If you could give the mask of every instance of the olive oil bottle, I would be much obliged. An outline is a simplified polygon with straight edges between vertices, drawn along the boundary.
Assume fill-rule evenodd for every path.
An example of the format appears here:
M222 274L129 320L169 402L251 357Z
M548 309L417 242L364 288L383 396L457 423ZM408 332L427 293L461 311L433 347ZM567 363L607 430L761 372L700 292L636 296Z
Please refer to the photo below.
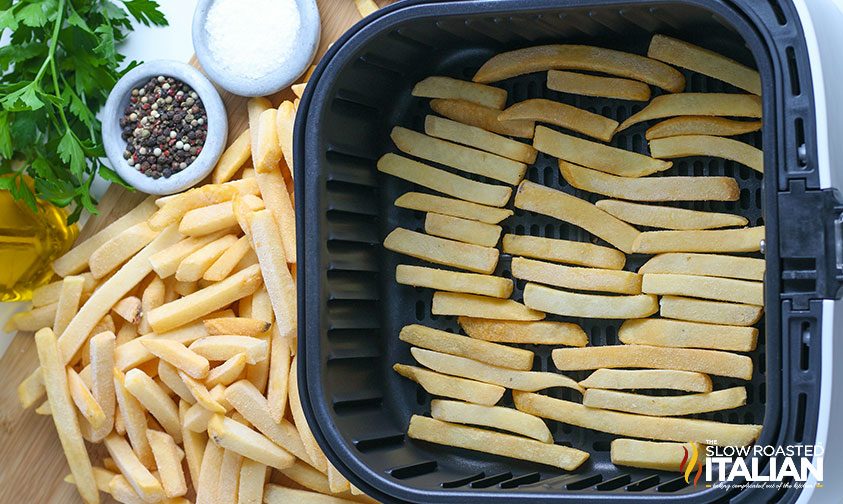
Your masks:
M30 299L34 289L50 281L53 275L51 267L53 261L68 250L78 235L77 225L67 225L65 211L49 203L38 200L36 213L23 202L15 200L8 191L0 191L0 301L24 301Z

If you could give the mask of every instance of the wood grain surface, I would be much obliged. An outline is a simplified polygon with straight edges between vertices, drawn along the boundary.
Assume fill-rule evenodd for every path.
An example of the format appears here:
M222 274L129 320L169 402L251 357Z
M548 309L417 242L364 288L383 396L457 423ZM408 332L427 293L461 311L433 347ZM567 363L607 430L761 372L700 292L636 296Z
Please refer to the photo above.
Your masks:
M0 504L81 503L74 486L63 482L63 477L69 472L51 416L38 416L33 410L23 410L17 399L16 387L37 365L37 356L32 333L19 333L0 360ZM322 37L317 57L321 57L330 44L361 18L352 0L318 0L322 23ZM90 219L80 234L79 241L84 240L135 206L144 198L144 194L127 191L117 186L111 186L98 206L100 214ZM246 99L220 90L228 113L229 125L229 141L233 141L247 126ZM276 106L281 100L294 98L289 88L270 98ZM91 450L94 460L103 454L98 447ZM381 6L392 2L379 0ZM103 502L114 502L109 498Z

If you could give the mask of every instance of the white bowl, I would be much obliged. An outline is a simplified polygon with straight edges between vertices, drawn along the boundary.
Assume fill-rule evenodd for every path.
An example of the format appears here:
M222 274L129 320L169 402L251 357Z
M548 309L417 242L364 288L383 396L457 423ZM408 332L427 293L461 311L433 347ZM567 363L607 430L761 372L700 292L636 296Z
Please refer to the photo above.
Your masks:
M219 94L209 80L195 68L182 62L166 60L156 60L139 65L125 74L116 84L109 95L104 109L102 133L105 150L112 167L128 184L138 190L149 194L164 195L182 191L200 182L212 171L222 153L227 141L228 127L226 111ZM198 95L206 111L207 117L207 136L199 156L186 168L168 177L153 178L146 175L129 165L123 156L127 143L121 136L122 131L119 122L128 103L132 89L145 84L153 77L159 75L175 78L190 86Z
M294 83L311 65L319 45L321 33L321 22L317 5L315 0L295 0L300 16L300 22L295 49L287 59L278 61L277 68L265 76L256 79L232 74L224 69L209 50L207 29L205 29L209 10L215 0L199 0L195 9L192 24L192 37L195 53L203 69L214 82L226 90L237 95L251 97L271 95ZM268 58L274 58L273 54L264 54Z

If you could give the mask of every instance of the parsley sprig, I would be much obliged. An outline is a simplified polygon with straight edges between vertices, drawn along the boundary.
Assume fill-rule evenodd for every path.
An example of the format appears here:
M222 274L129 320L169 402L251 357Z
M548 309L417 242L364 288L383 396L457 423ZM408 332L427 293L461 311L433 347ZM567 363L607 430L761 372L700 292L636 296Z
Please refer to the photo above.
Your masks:
M132 62L120 71L125 57L119 53L118 47L132 29L131 18L145 25L167 25L156 0L0 0L0 35L9 42L0 48L0 190L8 190L16 198L35 208L36 196L62 207L73 205L68 221L76 221L83 209L96 213L96 202L89 192L96 173L108 180L125 185L118 175L101 161L105 153L101 139L101 125L95 115L104 104L111 89L122 74L137 64Z

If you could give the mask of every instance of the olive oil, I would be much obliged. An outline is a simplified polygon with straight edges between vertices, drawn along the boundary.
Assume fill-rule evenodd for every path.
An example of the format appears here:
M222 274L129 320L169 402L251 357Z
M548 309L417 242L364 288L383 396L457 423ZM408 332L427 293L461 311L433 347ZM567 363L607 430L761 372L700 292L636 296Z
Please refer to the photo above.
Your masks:
M53 261L68 250L78 235L77 225L66 225L66 213L61 209L49 203L38 200L36 213L24 203L15 200L8 191L0 191L0 301L22 301L30 299L34 289L50 281L53 275L51 267Z

